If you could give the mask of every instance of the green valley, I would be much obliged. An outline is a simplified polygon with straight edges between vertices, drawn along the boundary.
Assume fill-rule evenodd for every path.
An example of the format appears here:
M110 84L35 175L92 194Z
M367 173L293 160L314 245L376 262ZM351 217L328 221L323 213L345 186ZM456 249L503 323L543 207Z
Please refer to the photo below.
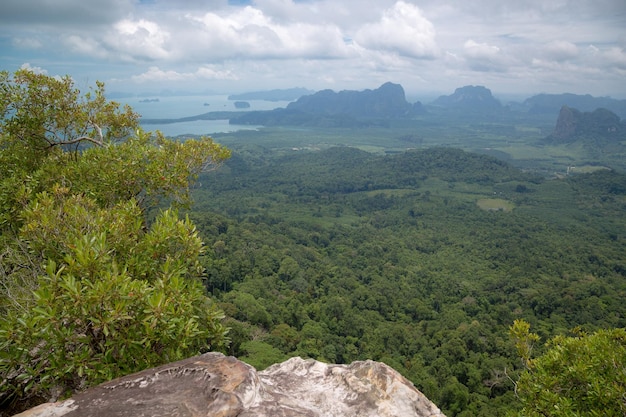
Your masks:
M201 232L209 250L203 262L208 272L206 284L226 314L232 342L228 351L260 368L296 355L342 364L367 358L382 361L403 373L449 416L501 416L520 407L512 389L522 367L507 329L517 319L527 320L544 341L577 327L587 331L626 326L626 306L622 301L626 293L626 175L619 169L567 174L567 167L587 158L574 150L556 146L550 151L535 142L550 129L543 118L506 128L505 123L471 125L463 121L448 119L419 128L420 120L412 127L353 129L273 128L216 137L233 151L233 156L222 168L200 179L201 185L193 191L195 202L190 215ZM594 163L611 164L611 157Z

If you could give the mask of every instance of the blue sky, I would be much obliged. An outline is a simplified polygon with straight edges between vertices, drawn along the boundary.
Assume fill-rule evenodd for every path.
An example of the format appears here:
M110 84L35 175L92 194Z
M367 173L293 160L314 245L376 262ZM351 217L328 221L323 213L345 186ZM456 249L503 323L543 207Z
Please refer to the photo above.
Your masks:
M401 83L410 96L448 94L463 85L485 85L497 95L513 94L525 97L538 93L557 93L568 92L626 98L626 1L622 0L449 0L107 0L3 0L0 4L0 69L12 71L24 66L53 75L71 75L79 86L93 84L96 80L105 81L108 91L158 92L164 89L226 93L300 86L315 90L330 88L335 90L375 88L387 81Z

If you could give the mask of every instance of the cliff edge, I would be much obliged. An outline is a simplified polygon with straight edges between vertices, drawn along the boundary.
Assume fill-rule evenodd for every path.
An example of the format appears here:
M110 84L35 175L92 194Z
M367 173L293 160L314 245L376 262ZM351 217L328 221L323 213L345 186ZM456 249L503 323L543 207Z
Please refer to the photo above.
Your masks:
M62 402L44 404L17 415L21 417L77 417L81 416L104 417L168 416L189 417L203 416L238 417L290 416L321 417L375 416L386 417L398 416L409 417L445 417L437 407L395 370L380 362L360 361L347 365L334 365L296 357L258 372L252 367L232 357L227 357L219 353L207 353L202 355L143 371L99 385Z

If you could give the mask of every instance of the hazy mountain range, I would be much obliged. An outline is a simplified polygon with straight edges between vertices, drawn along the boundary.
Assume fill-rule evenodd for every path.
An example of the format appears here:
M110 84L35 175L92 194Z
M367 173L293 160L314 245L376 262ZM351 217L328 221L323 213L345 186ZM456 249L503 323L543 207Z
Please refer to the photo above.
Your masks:
M511 102L504 104L493 95L490 89L483 86L466 86L458 88L451 95L442 95L429 104L423 104L419 101L408 103L403 86L388 82L375 89L335 91L328 89L313 93L303 88L251 92L229 96L229 99L246 100L293 100L284 108L277 108L273 110L237 112L210 112L177 119L144 120L143 123L173 123L185 121L200 120L229 119L231 124L238 125L342 127L385 126L390 120L409 119L419 116L427 117L430 112L487 118L513 112L522 112L530 115L543 114L557 117L563 106L585 112L590 112L600 108L607 110L619 118L626 118L626 100L619 100L606 97L594 97L590 95L562 94L540 94L531 97L522 102Z

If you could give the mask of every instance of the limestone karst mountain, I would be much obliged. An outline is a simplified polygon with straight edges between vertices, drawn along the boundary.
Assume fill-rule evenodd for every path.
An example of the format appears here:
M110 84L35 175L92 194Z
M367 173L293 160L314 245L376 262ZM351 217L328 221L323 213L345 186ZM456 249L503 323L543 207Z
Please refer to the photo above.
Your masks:
M310 359L293 358L260 372L233 357L227 357L219 353L207 353L202 355L147 370L99 385L62 402L44 404L18 415L22 417L105 417L167 416L190 417L202 416L239 417L296 417L347 417L351 416L370 417L445 417L437 407L395 370L380 362L360 361L347 365L330 365Z
M441 96L435 100L432 104L438 106L472 112L490 112L503 109L501 103L494 97L489 89L483 86L471 86L458 87L452 95L447 95Z
M578 140L600 142L617 142L626 139L626 126L615 113L603 108L599 108L591 112L582 112L577 109L566 106L562 106L554 130L551 135L546 138L547 141L555 144L570 143Z
M373 90L368 89L361 91L346 90L337 92L330 90L323 90L310 95L303 96L291 103L285 108L280 108L269 111L246 112L230 119L230 124L251 125L264 125L268 126L279 125L330 127L348 127L376 125L387 119L394 119L414 116L425 112L420 102L412 103L407 102L404 89L401 85L388 82Z

